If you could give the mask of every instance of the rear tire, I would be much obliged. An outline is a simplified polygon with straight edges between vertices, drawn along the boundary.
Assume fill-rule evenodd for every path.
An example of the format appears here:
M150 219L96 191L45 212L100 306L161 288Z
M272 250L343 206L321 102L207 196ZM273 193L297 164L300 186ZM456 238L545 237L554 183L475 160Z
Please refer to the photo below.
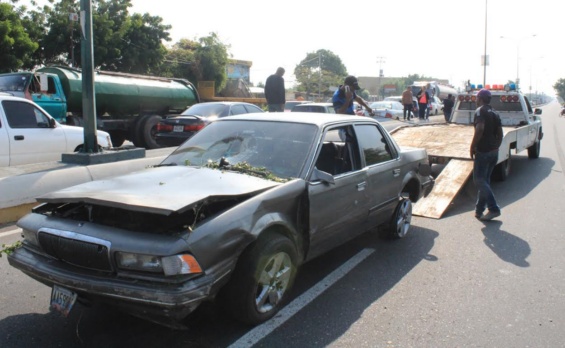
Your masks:
M412 216L412 203L410 199L404 196L399 202L396 208L392 217L390 225L388 231L388 235L393 239L399 239L404 238L407 234L410 228Z
M242 254L230 281L222 291L224 304L235 319L244 323L254 325L264 322L274 316L282 307L286 301L295 279L298 259L295 246L290 239L279 234L272 233L261 237Z
M508 159L496 165L494 169L492 178L498 181L504 181L509 177L511 170L511 151L509 148Z
M137 126L136 133L137 131L137 136L141 145L147 149L155 149L161 147L156 141L156 136L155 138L157 124L162 120L162 117L158 115L146 115L140 120Z
M527 148L528 152L528 157L531 159L535 159L539 158L541 143L540 139L531 146Z

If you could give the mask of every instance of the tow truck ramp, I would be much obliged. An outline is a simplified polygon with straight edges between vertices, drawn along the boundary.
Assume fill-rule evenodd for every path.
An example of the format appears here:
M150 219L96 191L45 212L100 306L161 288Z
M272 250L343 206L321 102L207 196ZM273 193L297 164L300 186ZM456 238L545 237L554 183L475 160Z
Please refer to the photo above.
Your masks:
M435 180L434 187L428 196L420 199L413 207L413 214L420 216L438 219L441 217L452 201L466 182L473 170L473 161L469 160L451 159Z

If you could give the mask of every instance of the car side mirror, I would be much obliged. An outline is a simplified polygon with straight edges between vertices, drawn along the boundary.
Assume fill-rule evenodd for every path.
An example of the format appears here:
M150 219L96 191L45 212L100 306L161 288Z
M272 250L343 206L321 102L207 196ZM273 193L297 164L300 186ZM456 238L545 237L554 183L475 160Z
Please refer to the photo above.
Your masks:
M335 184L335 182L334 177L330 174L326 172L319 170L315 166L310 180L313 181L320 181L327 184Z
M539 108L535 108L534 110L534 114L537 115L541 115L542 113L542 109Z
M55 119L51 118L48 118L49 122L48 120L49 128L56 128L56 123Z

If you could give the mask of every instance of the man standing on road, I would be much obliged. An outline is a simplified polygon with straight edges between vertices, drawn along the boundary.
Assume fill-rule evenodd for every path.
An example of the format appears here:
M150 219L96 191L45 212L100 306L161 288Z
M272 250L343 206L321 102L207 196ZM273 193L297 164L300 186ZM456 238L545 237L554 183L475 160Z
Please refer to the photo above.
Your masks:
M411 116L411 112L413 108L413 94L410 86L407 86L405 91L402 94L402 103L404 107L403 112L403 119L406 120L410 120Z
M501 215L501 210L496 201L490 185L490 178L498 159L498 154L503 135L500 117L492 109L490 105L491 95L490 91L482 88L477 95L477 109L475 115L474 124L475 130L470 149L470 156L474 161L473 176L474 182L478 190L478 194L475 211L475 217L480 220L484 221L488 221ZM488 208L488 213L483 215L485 208Z
M332 98L333 106L337 114L344 114L355 115L355 109L354 111L353 101L356 101L366 109L370 116L374 116L373 110L366 104L364 100L355 93L355 91L360 89L357 78L352 75L345 77L344 84L339 86L335 92Z
M454 106L454 103L452 94L448 94L448 96L447 98L443 100L443 110L444 116L446 123L450 121L449 120L452 110Z
M264 90L269 112L284 112L284 106L286 101L285 96L285 84L283 76L285 72L285 68L279 67L276 72L276 73L269 76L266 81Z

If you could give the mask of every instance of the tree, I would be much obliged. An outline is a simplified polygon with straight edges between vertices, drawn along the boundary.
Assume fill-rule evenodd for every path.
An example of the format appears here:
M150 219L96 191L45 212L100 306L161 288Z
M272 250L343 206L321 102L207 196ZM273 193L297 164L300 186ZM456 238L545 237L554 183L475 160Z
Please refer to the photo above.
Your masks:
M182 39L167 51L161 70L161 75L170 77L185 78L194 83L198 81L215 81L215 92L219 92L225 87L227 79L226 67L228 62L228 46L222 43L219 39L216 33L209 33L211 35L194 40Z
M307 96L313 93L320 93L319 99L324 99L332 94L330 87L339 85L347 75L347 71L340 58L329 50L321 49L315 52L308 53L306 57L295 67L294 74L298 83L296 90L306 92Z
M563 99L565 99L565 80L564 78L560 78L553 86L554 89L558 96L562 98Z
M169 31L172 26L163 24L161 17L144 14L129 14L128 10L131 6L131 0L98 0L93 3L92 14L93 26L94 66L98 69L143 74L157 70L166 52L162 41L170 41ZM67 63L73 66L81 66L81 34L80 23L71 19L71 15L80 13L80 1L74 0L62 0L51 7L45 5L42 11L46 14L45 26L49 28L42 41L42 52L45 63Z
M4 3L0 3L0 72L10 72L33 65L32 55L38 49L38 44L32 41L26 32L24 24L20 18L20 14L15 11L12 5Z

